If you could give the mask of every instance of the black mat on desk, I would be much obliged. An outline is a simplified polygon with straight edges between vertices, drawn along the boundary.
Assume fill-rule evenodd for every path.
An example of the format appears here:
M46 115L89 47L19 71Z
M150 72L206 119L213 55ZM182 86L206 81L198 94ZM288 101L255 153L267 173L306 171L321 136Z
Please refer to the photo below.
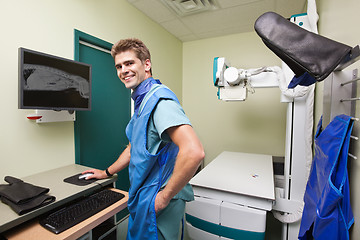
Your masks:
M63 180L65 182L76 185L80 186L84 186L92 183L96 181L98 179L91 179L87 180L83 179L79 179L79 176L83 174L80 173L78 174L77 174L73 176L67 178Z

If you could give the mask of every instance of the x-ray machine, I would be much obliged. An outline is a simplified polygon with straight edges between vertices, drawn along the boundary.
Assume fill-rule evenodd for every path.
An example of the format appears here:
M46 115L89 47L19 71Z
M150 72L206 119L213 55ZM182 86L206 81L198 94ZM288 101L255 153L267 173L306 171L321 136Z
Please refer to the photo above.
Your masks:
M187 204L187 223L189 235L192 239L236 239L236 236L248 236L247 239L264 239L266 211L272 211L275 217L283 223L282 234L282 240L288 240L297 239L303 206L303 198L307 181L312 158L312 151L311 147L312 139L314 85L307 87L298 86L294 89L287 89L289 79L291 80L293 73L284 63L282 67L266 67L248 70L231 67L225 58L214 58L214 84L218 89L218 98L225 101L245 101L248 94L254 92L254 88L279 87L282 93L281 101L288 103L287 112L284 176L273 176L272 160L271 156L252 154L248 155L240 153L223 152L197 175L191 181L196 198L194 202ZM267 169L271 172L271 176L264 172L260 173L270 179L263 180L271 183L271 179L275 179L274 185L263 185L262 189L255 183L254 188L245 186L247 183L239 179L238 184L243 184L244 188L234 186L233 188L226 182L220 183L209 180L213 170L228 164L228 169L222 169L223 176L217 176L217 179L222 178L226 181L232 178L231 171L237 161L231 159L249 159L251 160L240 163L249 167L249 173L253 178L257 178L257 169ZM291 21L306 28L309 24L306 14L292 17ZM231 207L231 202L246 207L243 209ZM237 221L238 233L231 224ZM256 161L260 161L256 164L263 164L262 168L252 164ZM226 216L232 216L234 219L226 220ZM234 175L248 174L236 172ZM227 220L229 228L225 228ZM258 192L253 191L257 186ZM275 190L274 195L270 192ZM220 219L210 219L215 217ZM210 221L212 225L207 225ZM264 193L270 190L268 194ZM249 184L253 184L250 180Z

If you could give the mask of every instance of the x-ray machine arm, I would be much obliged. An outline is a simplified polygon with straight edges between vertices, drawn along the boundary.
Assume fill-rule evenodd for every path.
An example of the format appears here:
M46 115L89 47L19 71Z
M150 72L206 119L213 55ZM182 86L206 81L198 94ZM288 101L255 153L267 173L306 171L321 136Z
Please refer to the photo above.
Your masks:
M264 87L279 87L279 78L281 70L279 67L271 67L273 68L266 67L244 70L246 69L236 69L235 67L231 67L224 57L218 57L214 59L214 68L213 81L215 86L218 87L218 98L225 101L245 101L249 92L253 93L254 92L253 88Z

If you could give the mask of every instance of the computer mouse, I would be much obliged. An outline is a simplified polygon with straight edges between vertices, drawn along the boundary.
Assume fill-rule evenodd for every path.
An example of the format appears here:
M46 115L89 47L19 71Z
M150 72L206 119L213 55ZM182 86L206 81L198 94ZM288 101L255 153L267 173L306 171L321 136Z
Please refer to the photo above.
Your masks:
M81 179L85 179L85 181L87 177L93 175L93 173L85 173L83 174L82 174L77 178Z

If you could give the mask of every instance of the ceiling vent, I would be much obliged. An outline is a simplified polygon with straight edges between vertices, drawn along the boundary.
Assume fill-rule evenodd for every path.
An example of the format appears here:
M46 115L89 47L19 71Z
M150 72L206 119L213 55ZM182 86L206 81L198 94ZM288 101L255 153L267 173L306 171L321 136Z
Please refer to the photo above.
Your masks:
M180 16L184 16L202 12L215 10L219 8L219 6L216 1L217 0L161 0L162 2Z

